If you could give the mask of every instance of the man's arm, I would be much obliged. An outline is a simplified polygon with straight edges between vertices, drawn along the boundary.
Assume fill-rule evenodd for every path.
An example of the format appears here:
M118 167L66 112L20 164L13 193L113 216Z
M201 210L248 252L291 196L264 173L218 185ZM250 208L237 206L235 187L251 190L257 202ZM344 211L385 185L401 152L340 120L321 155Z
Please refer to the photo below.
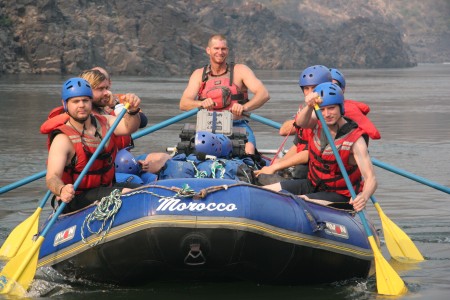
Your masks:
M291 120L286 120L282 125L279 130L279 134L282 136L292 135L296 132L295 129L294 125L295 121L294 119L289 119Z
M364 180L364 186L362 192L358 194L356 198L351 200L350 203L355 207L353 208L357 211L363 210L365 206L370 197L372 196L375 191L377 187L377 182L372 162L368 153L367 145L361 136L353 145L352 149L353 155Z
M304 151L299 152L283 160L281 160L267 167L263 167L261 170L257 171L254 172L257 177L260 174L273 174L278 171L294 166L308 162L308 150L304 150Z
M314 112L314 110L315 104L319 105L323 102L322 101L318 94L314 92L309 94L305 97L305 104L297 113L295 120L296 125L303 128L314 128L317 123L317 118Z
M53 140L51 146L49 150L47 167L46 182L48 189L55 195L60 197L62 201L69 202L74 198L75 192L72 184L65 185L61 178L68 160L72 152L73 147L71 142L69 138L64 134L58 134Z
M292 145L286 153L280 158L276 160L279 161L285 160L293 156L297 153L297 147L296 145Z
M137 95L133 94L125 94L123 102L125 106L127 102L129 105L128 111L124 116L114 131L114 134L121 136L126 135L130 135L138 130L141 122L139 112L140 108L139 108L141 100ZM116 121L116 116L106 115L108 122L110 126Z
M245 65L241 64L237 64L235 67L235 73L237 78L241 78L243 83L252 94L253 92L253 97L245 104L243 106L244 111L251 111L256 109L260 107L266 103L270 98L269 93L263 83L258 79L250 68Z
M193 109L202 107L206 109L213 109L214 105L214 101L210 98L205 99L201 101L196 100L199 91L201 87L202 81L203 67L194 71L191 76L189 80L188 84L181 97L179 107L180 105L180 110L184 111L188 111Z

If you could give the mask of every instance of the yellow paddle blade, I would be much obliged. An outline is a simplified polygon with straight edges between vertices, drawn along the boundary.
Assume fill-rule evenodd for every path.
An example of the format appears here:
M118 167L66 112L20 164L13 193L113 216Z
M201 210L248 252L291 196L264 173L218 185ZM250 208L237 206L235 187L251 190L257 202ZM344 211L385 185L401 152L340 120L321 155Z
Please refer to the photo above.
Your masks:
M424 260L424 259L420 252L412 241L407 234L403 231L392 221L385 215L378 203L374 203L375 206L379 214L382 224L383 231L387 247L392 258L404 263L416 263Z
M0 274L0 294L7 294L19 296L24 296L35 275L36 271L40 247L44 241L44 237L40 236L32 245L29 249L23 251L11 259L5 266Z
M24 249L30 248L33 242L33 236L38 233L39 218L42 208L38 207L34 213L15 228L13 230L5 241L0 249L0 257L4 259L10 259L20 252Z
M397 295L401 295L407 292L407 288L403 281L393 268L389 264L384 258L379 250L375 240L373 236L369 236L368 239L374 254L375 261L376 277L377 289L379 294L396 296Z

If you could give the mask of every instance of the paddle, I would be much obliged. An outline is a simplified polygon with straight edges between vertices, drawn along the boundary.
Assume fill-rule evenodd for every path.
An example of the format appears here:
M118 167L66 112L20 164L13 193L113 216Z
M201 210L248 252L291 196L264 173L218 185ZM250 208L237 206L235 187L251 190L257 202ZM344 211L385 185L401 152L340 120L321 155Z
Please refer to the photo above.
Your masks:
M266 125L270 126L274 128L279 129L281 128L281 124L279 123L264 117L258 115L253 113L243 113L243 115L249 118L259 122Z
M20 249L26 249L31 246L33 241L33 237L38 231L39 217L41 212L47 201L51 197L51 192L49 189L41 201L39 206L33 214L17 226L13 230L3 244L0 250L0 257L3 259L9 259L15 256Z
M198 112L200 108L196 108L178 115L152 126L139 131L131 135L134 140L165 127L173 124L181 120L185 119L194 115ZM5 186L0 188L0 194L2 194L19 187L29 183L46 176L46 170L43 171L22 179L14 183Z
M42 231L37 239L29 249L23 251L9 261L3 269L0 275L0 282L1 294L5 294L8 293L14 295L23 296L31 283L35 275L40 248L44 240L46 235L66 206L66 202L62 202L52 217ZM127 102L124 108L108 131L96 150L77 179L74 184L75 191L84 177L102 150L123 117L129 105Z
M411 240L408 235L404 232L392 221L385 215L376 199L373 195L371 199L380 217L384 234L386 245L392 258L403 263L414 263L419 262L424 260L422 255L415 245Z
M171 118L159 123L152 126L139 131L131 135L133 139L137 139L143 136L173 124L179 121L195 115L202 108L195 108L193 109L185 112Z
M356 212L360 218L373 252L375 261L376 275L377 289L379 294L388 295L400 295L406 292L407 289L403 281L400 277L384 258L380 250L379 249L371 231L363 211ZM347 187L350 192L353 199L356 198L356 194L335 144L318 105L316 104L314 108L319 119L322 124L323 131L324 131L346 183Z
M377 166L394 173L405 177L415 181L436 189L444 192L450 195L450 187L444 186L438 183L436 183L424 178L409 172L395 167L382 162L374 158L371 158L372 163ZM252 113L245 113L244 115L252 119L260 122L266 125L279 129L281 128L281 124L273 121L264 117L259 116Z
M387 247L391 256L398 261L412 263L423 261L424 259L420 252L407 234L400 229L393 221L388 218L382 210L380 205L373 196L371 199L378 213L381 220ZM253 114L247 114L247 116L264 124L277 128L278 128L282 125L260 116L256 116ZM391 166L382 163L377 160L372 158L374 165L380 166L389 170L395 170L395 168ZM423 183L427 181L417 177L403 171L404 176L408 175L418 181ZM436 183L432 187L438 187ZM260 150L260 152L264 152L264 150Z
M0 188L0 194L2 194L19 187L34 181L41 178L45 177L46 173L46 170L44 170L28 177L27 177L15 182Z
M400 169L382 162L374 158L371 158L372 162L374 165L385 169L394 173L405 177L428 186L437 189L446 193L450 195L450 188L439 184L409 172ZM189 117L197 113L198 109L197 108L190 111L184 113L165 121L170 123L169 124L154 128L150 127L142 130L132 135L133 139L137 139L147 134L155 131L159 129L167 126L178 121ZM46 170L40 172L8 185L0 188L0 194L4 193L21 186L43 177L46 175ZM243 115L260 122L266 125L279 129L281 128L281 124L261 116L257 115L253 113L244 113ZM175 120L171 123L170 122L171 120Z
M431 187L446 193L450 195L450 188L431 181L424 178L411 173L400 169L382 162L376 159L372 158L372 162L374 165L382 168L392 172L410 179L423 184Z

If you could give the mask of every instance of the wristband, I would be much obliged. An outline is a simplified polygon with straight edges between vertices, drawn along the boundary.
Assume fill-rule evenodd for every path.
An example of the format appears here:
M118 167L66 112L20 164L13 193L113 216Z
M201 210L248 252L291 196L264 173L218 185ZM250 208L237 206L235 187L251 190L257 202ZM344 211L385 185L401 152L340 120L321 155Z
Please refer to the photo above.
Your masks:
M134 115L138 114L139 113L141 109L138 107L138 109L134 111L127 111L128 114L133 116Z

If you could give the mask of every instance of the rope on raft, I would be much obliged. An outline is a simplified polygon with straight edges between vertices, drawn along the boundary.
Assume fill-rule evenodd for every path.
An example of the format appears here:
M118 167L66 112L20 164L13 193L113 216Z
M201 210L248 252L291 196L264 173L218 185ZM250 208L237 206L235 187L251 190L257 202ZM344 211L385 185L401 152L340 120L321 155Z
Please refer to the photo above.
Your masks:
M94 211L87 216L84 221L81 230L81 234L83 243L87 244L92 247L102 242L105 237L110 230L114 221L116 215L120 208L122 204L121 195L121 191L118 189L114 189L109 196L106 196L101 199ZM86 226L89 233L94 234L101 235L100 239L93 243L88 243L84 234ZM103 222L98 230L93 230L91 227L92 222L97 221ZM109 223L105 230L104 229L109 219Z
M191 198L194 200L199 200L204 199L210 194L222 190L227 190L230 188L242 186L246 186L259 189L268 190L264 188L241 182L236 184L211 186L203 189L197 192L190 188L188 184L184 184L181 189L176 187L172 187L170 188L162 186L154 185L150 185L145 187L152 188L158 188L171 190L176 192L176 194L172 196L162 196L142 188L126 194L122 196L130 196L136 194L143 193L147 193L159 198L164 199L170 199L178 197ZM278 192L271 191L271 192L282 195L290 197L299 205L304 212L307 218L311 225L313 231L323 230L325 227L325 222L313 211L307 206L303 199L299 197L289 193L289 194Z
M223 179L226 170L222 162L218 161L213 161L210 168L212 178L216 178ZM194 177L197 178L207 178L208 176L208 172L204 171L206 170L199 171L194 161L188 160L186 161L190 163L191 163L195 171L195 173ZM216 177L216 172L219 172L219 177Z
M149 194L156 197L161 198L171 198L175 197L186 198L192 198L195 200L205 199L208 194L221 190L227 190L228 188L240 186L252 186L245 183L235 183L237 184L225 185L213 186L203 189L196 193L188 184L183 184L182 188L174 187L170 187L155 185L147 185L128 193L122 195L122 197L126 197L142 193ZM147 190L146 188L156 188L170 190L176 192L176 194L172 196L163 196Z
M246 183L236 183L229 185L221 185L208 187L196 192L187 184L184 184L181 188L177 187L171 187L155 185L151 185L143 186L131 192L122 195L119 189L115 189L110 195L102 198L95 210L86 217L83 223L81 230L82 241L92 247L103 241L103 240L110 230L114 221L116 215L122 204L121 197L127 197L138 194L149 194L161 199L178 197L181 198L191 198L194 200L206 199L207 195L222 190L227 190L230 188L242 186L250 186L254 188L266 189ZM310 214L310 209L304 205L303 201L306 200L291 194L287 194L280 192L271 192L290 196L298 203L300 203L313 227L314 231L323 229L322 221L316 216L314 214ZM90 244L87 241L84 234L85 230L85 226L90 233L99 235L102 233L101 238L95 242ZM158 188L172 191L176 193L171 196L164 196L150 191L146 188ZM93 221L101 221L102 223L98 230L92 230L91 225ZM109 223L105 231L104 229L109 219Z
M81 233L83 243L88 244L91 248L102 242L110 230L114 221L116 215L122 204L121 196L122 196L120 189L116 189L111 192L111 194L102 198L92 213L88 214L83 222ZM173 188L169 189L177 191L174 196L183 197L192 197L195 195L195 191L190 188L186 183L182 188ZM92 243L88 242L85 236L85 227L91 235L101 235L101 238ZM162 196L140 189L134 192L123 195L128 196L140 193L149 193L162 199ZM93 230L91 226L96 220L102 223L98 230ZM108 219L109 223L105 229Z

